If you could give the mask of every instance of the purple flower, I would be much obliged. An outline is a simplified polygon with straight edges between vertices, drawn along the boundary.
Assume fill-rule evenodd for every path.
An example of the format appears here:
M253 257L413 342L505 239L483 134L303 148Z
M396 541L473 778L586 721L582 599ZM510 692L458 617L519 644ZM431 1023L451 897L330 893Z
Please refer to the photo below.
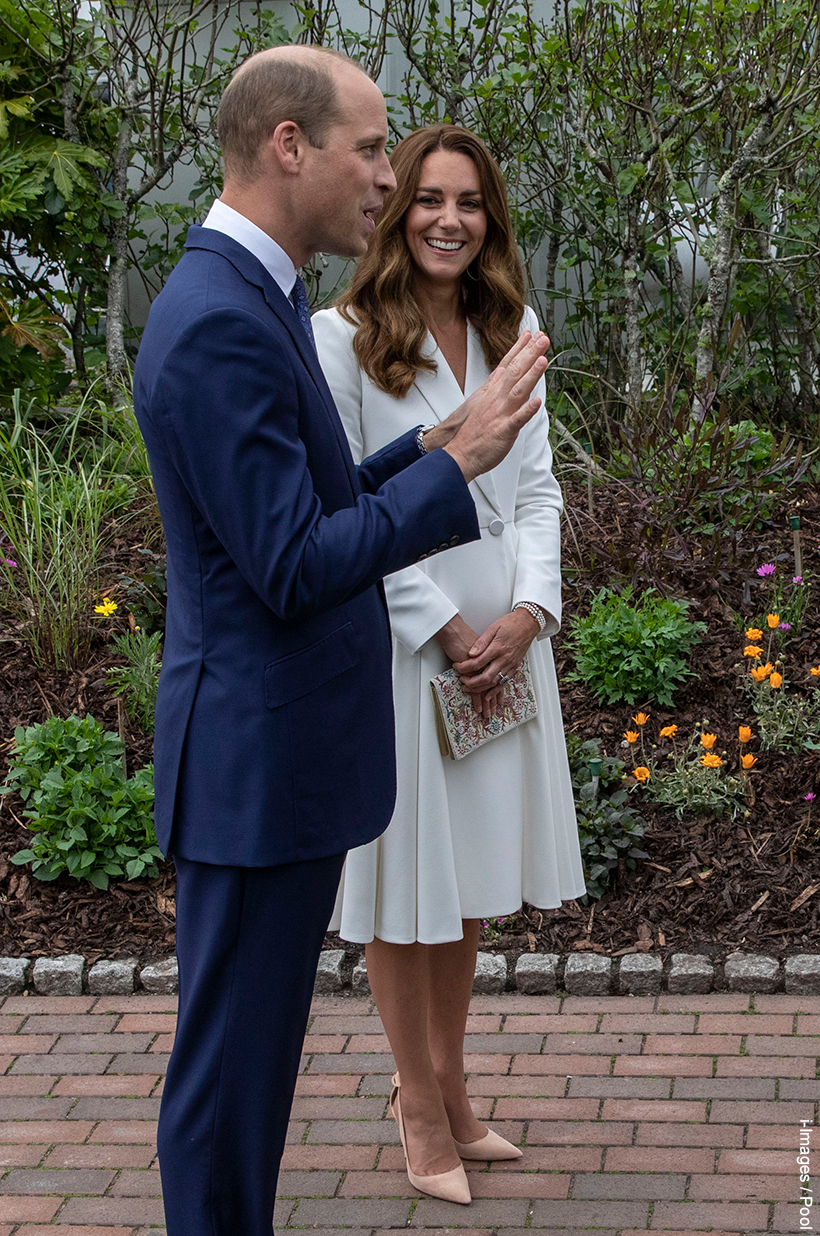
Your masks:
M814 792L810 792L804 795L804 800L810 803L814 801L816 796Z
M804 581L802 575L795 575L792 579L792 583L796 585L802 585Z
M17 562L7 558L4 559L5 564L11 568L17 568L18 564Z
M756 572L760 578L771 576L775 573L775 564L771 563L765 563L756 569Z
M784 631L788 631L792 629L791 625L787 622L783 621L779 623L779 629Z

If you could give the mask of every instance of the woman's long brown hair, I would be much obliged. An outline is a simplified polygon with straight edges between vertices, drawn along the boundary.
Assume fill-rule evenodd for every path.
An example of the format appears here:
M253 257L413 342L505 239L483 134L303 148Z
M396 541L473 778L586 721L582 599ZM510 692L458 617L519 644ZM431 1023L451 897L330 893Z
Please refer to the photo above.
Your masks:
M488 226L482 248L466 272L462 284L466 314L479 334L488 366L495 367L517 339L525 305L524 279L501 173L483 142L468 130L445 123L418 130L398 143L390 159L398 186L387 202L367 252L357 268L350 284L335 304L344 318L357 325L353 348L360 365L378 388L400 399L407 395L419 370L436 371L435 362L421 352L429 329L414 297L414 265L404 237L404 221L418 187L422 162L428 154L438 150L454 151L468 156L477 168Z

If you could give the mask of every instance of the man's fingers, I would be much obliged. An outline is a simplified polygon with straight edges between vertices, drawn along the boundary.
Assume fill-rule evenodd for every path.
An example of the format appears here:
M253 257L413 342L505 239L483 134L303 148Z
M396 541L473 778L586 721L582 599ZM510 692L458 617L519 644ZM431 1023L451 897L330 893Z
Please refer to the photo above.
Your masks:
M515 344L501 360L498 364L503 367L507 367L532 339L531 331L525 330L518 338Z

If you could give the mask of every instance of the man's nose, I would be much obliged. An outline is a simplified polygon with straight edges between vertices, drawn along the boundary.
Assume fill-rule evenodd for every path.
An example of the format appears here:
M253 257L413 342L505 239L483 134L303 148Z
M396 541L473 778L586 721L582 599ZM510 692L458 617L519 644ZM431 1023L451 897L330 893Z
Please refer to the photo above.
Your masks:
M377 180L378 187L385 193L391 193L395 191L397 182L388 158L386 153L382 155L381 164L378 171Z

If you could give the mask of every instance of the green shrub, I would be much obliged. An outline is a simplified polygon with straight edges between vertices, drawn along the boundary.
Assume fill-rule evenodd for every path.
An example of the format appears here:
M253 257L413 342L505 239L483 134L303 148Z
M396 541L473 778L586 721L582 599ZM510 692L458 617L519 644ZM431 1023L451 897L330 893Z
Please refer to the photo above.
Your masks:
M157 631L152 636L139 627L135 630L114 637L114 643L128 664L116 667L108 674L107 683L124 697L129 716L147 735L154 732L154 716L160 668L159 646L162 640L162 631Z
M34 404L25 409L16 399L13 425L0 425L0 541L4 551L0 557L0 606L21 623L20 629L38 663L65 670L84 664L98 627L93 620L93 602L98 599L102 556L115 537L113 517L122 515L134 497L133 483L117 471L121 450L116 444L92 459L82 433L84 410L74 411L59 434L43 431L33 424Z
M664 598L651 591L643 594L635 606L631 604L632 589L627 588L619 595L603 589L595 596L589 616L576 620L569 637L576 659L576 672L568 676L586 683L596 700L631 705L652 701L667 706L671 704L673 692L691 672L687 665L688 654L707 628L704 623L691 621L686 615L688 601Z
M602 897L612 875L622 860L628 869L634 869L637 860L649 857L638 845L646 826L637 811L627 804L627 793L622 784L625 767L621 760L600 755L599 743L593 740L584 742L573 735L567 735L567 748L575 801L581 851L584 867L587 895L596 899ZM600 767L596 782L589 761L597 761Z
M116 734L105 732L94 718L53 717L41 724L16 730L7 783L0 793L18 792L27 805L23 813L34 836L31 846L14 854L11 861L18 865L31 863L35 878L54 881L63 871L105 890L111 876L133 879L157 874L157 860L161 858L153 827L153 768L148 765L126 780L122 762L123 748Z

